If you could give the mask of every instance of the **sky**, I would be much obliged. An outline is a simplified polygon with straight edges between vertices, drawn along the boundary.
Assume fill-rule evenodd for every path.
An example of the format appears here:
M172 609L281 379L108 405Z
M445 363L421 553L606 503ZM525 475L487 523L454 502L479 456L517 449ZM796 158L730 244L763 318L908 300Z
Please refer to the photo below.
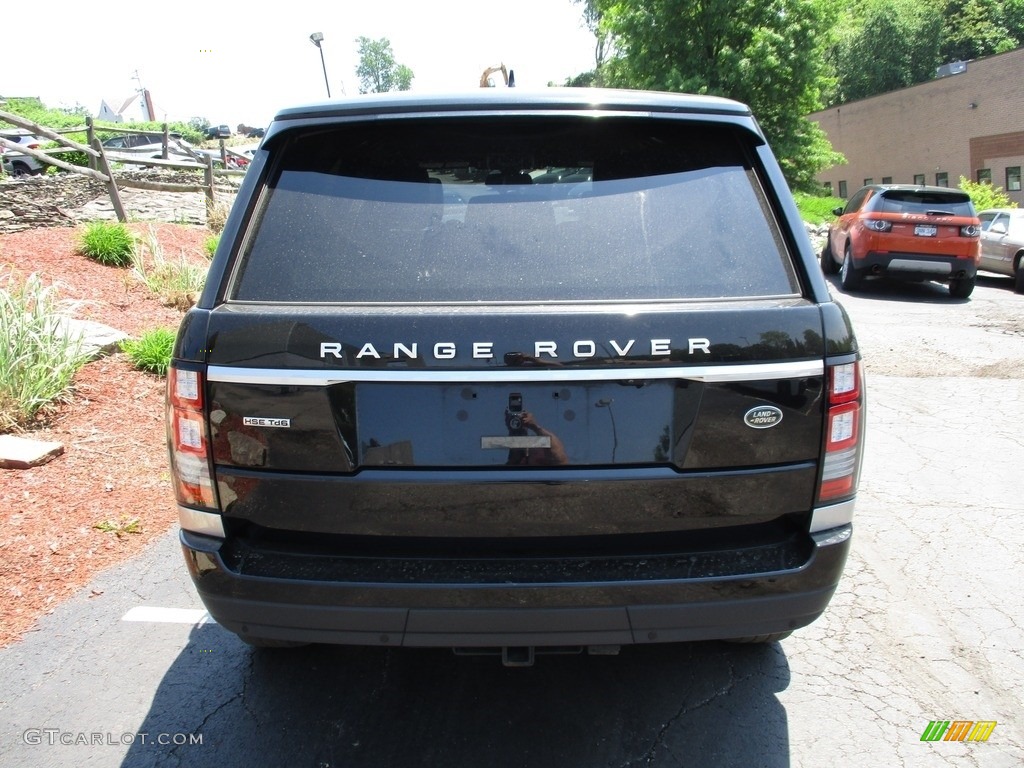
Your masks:
M47 17L61 20L4 37L0 69L0 97L37 96L49 108L82 106L95 117L103 99L116 111L141 88L149 89L159 121L178 121L200 116L215 124L266 126L279 108L326 99L325 67L333 98L359 95L357 37L388 38L397 62L413 69L413 91L442 92L477 88L483 69L502 64L514 71L517 88L541 88L593 68L594 39L582 22L582 8L570 0L516 0L506 3L459 0L337 0L333 1L293 0L279 4L137 3L86 12L80 0L48 2ZM124 111L125 119L143 120L140 98ZM322 32L323 62L309 35Z

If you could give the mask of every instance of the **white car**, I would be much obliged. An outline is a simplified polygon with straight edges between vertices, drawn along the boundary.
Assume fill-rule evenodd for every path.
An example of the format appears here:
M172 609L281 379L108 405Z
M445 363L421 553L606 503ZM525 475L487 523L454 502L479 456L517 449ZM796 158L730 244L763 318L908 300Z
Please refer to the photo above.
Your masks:
M0 155L4 172L16 177L40 174L44 172L46 165L35 158L4 145L0 145ZM37 149L49 140L36 136L22 130L4 130L0 134L3 138L29 148Z
M978 269L1015 277L1015 292L1024 294L1024 209L1016 208L986 209L978 214L982 226L981 239L981 257Z

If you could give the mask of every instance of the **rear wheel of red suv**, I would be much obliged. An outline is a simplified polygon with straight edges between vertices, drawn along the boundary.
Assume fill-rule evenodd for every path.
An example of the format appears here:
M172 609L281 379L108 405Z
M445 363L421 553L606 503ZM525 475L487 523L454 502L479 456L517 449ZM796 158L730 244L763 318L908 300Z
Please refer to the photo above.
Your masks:
M822 249L820 255L820 262L823 273L827 275L836 275L839 271L839 266L835 261L832 256L830 239L827 239L825 244Z
M844 259L840 271L840 284L844 290L849 291L857 289L860 285L863 279L863 270L853 266L853 258L849 244L847 244L844 254Z
M950 280L949 290L951 297L963 299L969 297L972 293L975 287L976 282L976 278L973 276L968 278L961 278Z

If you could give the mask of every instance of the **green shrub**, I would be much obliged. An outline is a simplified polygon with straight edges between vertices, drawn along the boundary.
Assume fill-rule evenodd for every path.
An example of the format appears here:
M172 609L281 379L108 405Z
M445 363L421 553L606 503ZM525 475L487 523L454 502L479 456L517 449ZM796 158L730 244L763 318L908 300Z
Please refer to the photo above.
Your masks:
M29 426L40 410L63 397L70 386L75 373L89 358L83 350L81 335L71 335L67 323L70 305L58 299L57 290L52 286L44 286L40 278L34 273L21 283L9 274L0 279L0 433Z
M89 162L89 158L85 152L77 151L65 151L56 156L61 160L69 164L81 167L88 167ZM48 171L64 172L55 166L49 166ZM83 141L84 144L84 136Z
M2 109L7 112L18 115L38 124L59 130L79 127L84 125L89 112L85 107L78 105L74 108L47 108L38 97L13 97L7 99Z
M96 221L89 224L80 239L79 251L83 254L102 264L110 266L127 266L131 264L135 245L134 239L131 233L124 224L101 221Z
M144 332L138 340L128 339L120 343L121 350L129 356L136 368L163 376L165 375L171 359L176 334L173 330L166 328L156 328Z
M962 176L959 179L959 188L970 196L976 211L980 211L992 208L1016 208L1017 204L1011 200L1005 191L1000 187L995 187L989 182L974 182Z
M803 220L809 223L817 225L834 219L833 208L845 206L845 201L840 198L828 196L819 196L796 192L794 198Z
M208 257L212 259L219 244L220 234L209 237L205 242L203 246Z

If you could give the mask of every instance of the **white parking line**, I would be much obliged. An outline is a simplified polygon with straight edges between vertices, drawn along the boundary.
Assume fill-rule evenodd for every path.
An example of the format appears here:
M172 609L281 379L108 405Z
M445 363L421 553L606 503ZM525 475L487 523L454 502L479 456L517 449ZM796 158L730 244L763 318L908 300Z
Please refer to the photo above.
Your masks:
M200 609L165 608L161 607L139 606L131 609L122 617L122 621L161 623L175 623L197 625L215 622L206 610Z

